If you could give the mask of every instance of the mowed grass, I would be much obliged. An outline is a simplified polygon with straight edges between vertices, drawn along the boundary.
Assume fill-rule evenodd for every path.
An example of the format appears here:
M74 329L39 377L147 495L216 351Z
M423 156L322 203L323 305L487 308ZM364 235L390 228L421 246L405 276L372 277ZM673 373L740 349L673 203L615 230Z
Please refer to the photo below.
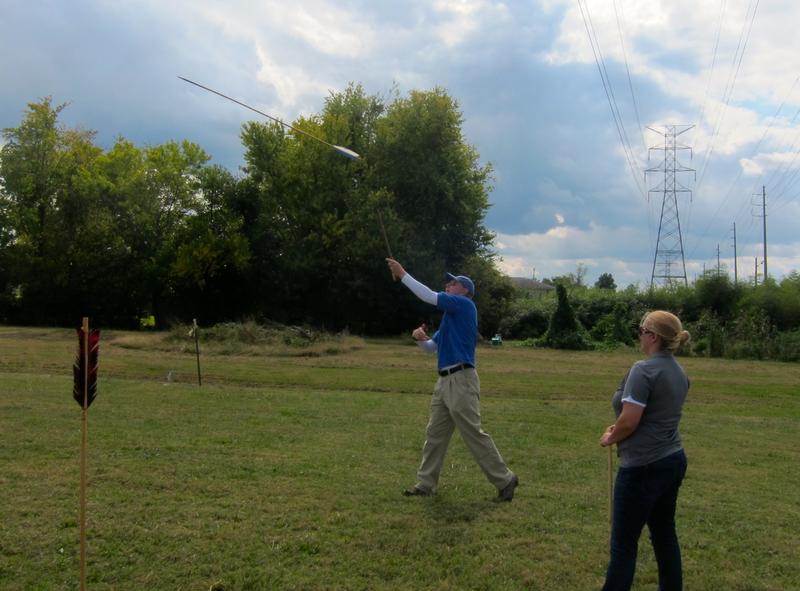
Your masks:
M89 411L88 583L91 590L427 589L446 590L481 589L592 590L601 587L607 559L608 520L607 455L596 443L603 429L614 420L609 397L638 353L573 353L505 346L479 348L483 423L521 483L512 504L493 503L496 494L455 434L436 497L406 499L399 493L415 480L434 379L434 360L405 340L366 341L352 337L315 348L269 347L238 356L202 355L203 387L197 387L192 348L166 344L162 336L107 332L101 339L99 396ZM679 501L678 520L687 590L800 590L800 365L682 358L693 383L681 427L691 465ZM71 366L77 340L72 330L0 328L0 590L78 589L80 407L71 399ZM641 544L635 589L656 589L656 568L645 532Z

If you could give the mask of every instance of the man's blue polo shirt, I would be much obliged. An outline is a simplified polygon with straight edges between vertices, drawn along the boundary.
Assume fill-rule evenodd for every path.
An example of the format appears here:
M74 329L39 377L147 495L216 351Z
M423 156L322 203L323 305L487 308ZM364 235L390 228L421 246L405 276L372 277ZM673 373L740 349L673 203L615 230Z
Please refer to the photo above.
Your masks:
M449 367L460 363L464 363L475 366L475 350L477 339L477 310L475 304L470 298L460 295L451 295L441 291L437 295L437 308L444 312L440 327L431 338L437 345L439 369Z

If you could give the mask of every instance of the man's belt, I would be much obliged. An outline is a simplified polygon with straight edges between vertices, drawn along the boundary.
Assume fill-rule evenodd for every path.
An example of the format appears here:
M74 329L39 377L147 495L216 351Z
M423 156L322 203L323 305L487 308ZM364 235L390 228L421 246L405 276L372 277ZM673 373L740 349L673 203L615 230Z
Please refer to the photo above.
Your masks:
M441 376L446 376L468 368L474 368L469 364L464 363L442 370L438 370L438 374Z

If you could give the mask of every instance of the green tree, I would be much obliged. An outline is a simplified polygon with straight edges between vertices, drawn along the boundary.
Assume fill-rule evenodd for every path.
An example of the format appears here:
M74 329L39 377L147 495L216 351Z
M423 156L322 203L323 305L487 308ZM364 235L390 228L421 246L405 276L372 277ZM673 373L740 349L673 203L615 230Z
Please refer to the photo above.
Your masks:
M66 129L58 125L58 116L67 105L53 106L51 98L47 97L38 103L30 103L20 126L2 130L6 143L0 152L0 176L3 180L5 217L10 229L6 230L7 250L4 257L8 275L21 302L21 321L41 323L74 321L75 310L82 302L75 294L88 282L83 275L82 260L76 257L80 242L92 239L86 216L96 214L90 197L86 192L92 166L100 151L93 143L94 132Z
M394 196L396 212L403 224L405 248L414 261L438 276L443 268L456 269L474 254L486 254L494 237L483 224L488 207L488 197L491 166L479 164L477 151L465 142L461 130L463 119L456 101L441 88L426 92L414 91L406 98L398 98L388 107L386 116L378 122L375 148L369 157L373 165L370 179L373 186L386 189Z
M498 333L503 319L510 311L510 306L514 296L514 287L509 278L499 272L492 259L475 255L468 260L464 266L463 273L469 276L476 284L475 302L479 312L479 330L482 335L488 338Z
M293 126L333 144L348 146L362 156L352 161L321 143L275 124L249 123L241 129L246 161L241 179L208 164L209 157L198 145L185 141L140 148L121 137L107 152L94 144L94 132L66 129L57 122L64 105L54 106L49 98L30 105L20 127L5 129L0 168L0 316L29 322L72 323L85 313L114 325L135 325L143 314L153 314L160 326L171 317L203 316L206 320L250 316L372 333L396 332L437 314L393 283L383 260L390 249L418 279L440 290L445 271L469 274L477 281L482 332L494 333L507 310L513 290L496 268L491 247L493 236L485 227L491 168L480 164L477 152L463 140L458 103L443 90L417 91L387 100L366 94L360 85L351 85L342 92L330 94L321 113L295 121ZM390 242L387 250L380 219Z
M727 275L714 272L705 274L695 282L694 288L697 304L700 309L710 311L724 323L733 317L740 297L739 291Z
M608 273L602 273L594 285L594 287L600 289L616 290L616 285L612 274Z
M582 350L591 348L583 335L583 330L576 318L569 301L567 291L564 285L556 283L557 306L550 320L548 330L543 340L545 346L560 349L569 349Z
M159 327L166 321L164 305L170 294L171 283L167 276L174 264L178 248L178 238L184 230L190 215L195 213L199 206L201 173L210 157L197 145L187 141L179 142L170 141L163 144L146 148L143 153L145 170L143 191L137 198L137 207L130 212L137 216L144 216L148 223L138 227L140 234L137 246L137 258L141 263L145 289L149 295L149 310L155 318Z
M246 305L246 291L241 288L246 283L251 255L249 242L241 232L243 225L243 218L226 205L236 188L236 181L228 171L217 165L201 170L199 176L200 192L195 209L178 232L176 239L177 248L170 270L170 283L173 287L174 301L171 307L176 315L186 319L199 318L206 324L239 317Z
M366 95L361 87L352 85L343 92L330 95L322 114L294 122L294 126L329 142L350 147L361 155L360 160L348 160L326 146L298 134L287 134L277 126L251 122L243 128L247 177L258 198L250 213L260 212L251 226L245 214L246 233L257 227L261 237L270 237L281 257L276 263L283 285L265 301L265 306L284 315L284 320L317 322L331 328L348 327L355 331L378 332L403 330L431 314L431 309L405 296L391 280L383 260L387 253L379 221L379 211L393 252L415 276L437 290L442 286L444 271L464 272L471 268L486 277L485 327L497 327L493 312L503 313L502 281L472 258L476 256L491 268L491 233L482 225L488 205L488 167L479 165L476 150L464 143L460 128L462 121L456 102L441 89L428 92L412 92L408 98L396 98L387 106L381 98ZM501 299L489 301L489 294L495 294ZM251 243L255 254L264 252Z

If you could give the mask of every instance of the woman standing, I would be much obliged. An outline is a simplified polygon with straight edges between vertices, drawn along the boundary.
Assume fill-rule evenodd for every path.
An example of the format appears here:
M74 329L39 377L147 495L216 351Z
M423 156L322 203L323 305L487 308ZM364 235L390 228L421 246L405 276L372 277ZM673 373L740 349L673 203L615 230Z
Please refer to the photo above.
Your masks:
M604 447L617 443L620 463L615 485L610 555L604 591L630 590L634 576L639 536L647 523L658 567L659 591L677 591L682 589L682 570L680 549L675 528L675 513L677 496L688 465L678 428L690 381L672 354L691 337L674 314L664 311L654 311L645 315L639 327L640 349L647 358L634 364L613 396L612 403L617 419L601 436L600 445Z

